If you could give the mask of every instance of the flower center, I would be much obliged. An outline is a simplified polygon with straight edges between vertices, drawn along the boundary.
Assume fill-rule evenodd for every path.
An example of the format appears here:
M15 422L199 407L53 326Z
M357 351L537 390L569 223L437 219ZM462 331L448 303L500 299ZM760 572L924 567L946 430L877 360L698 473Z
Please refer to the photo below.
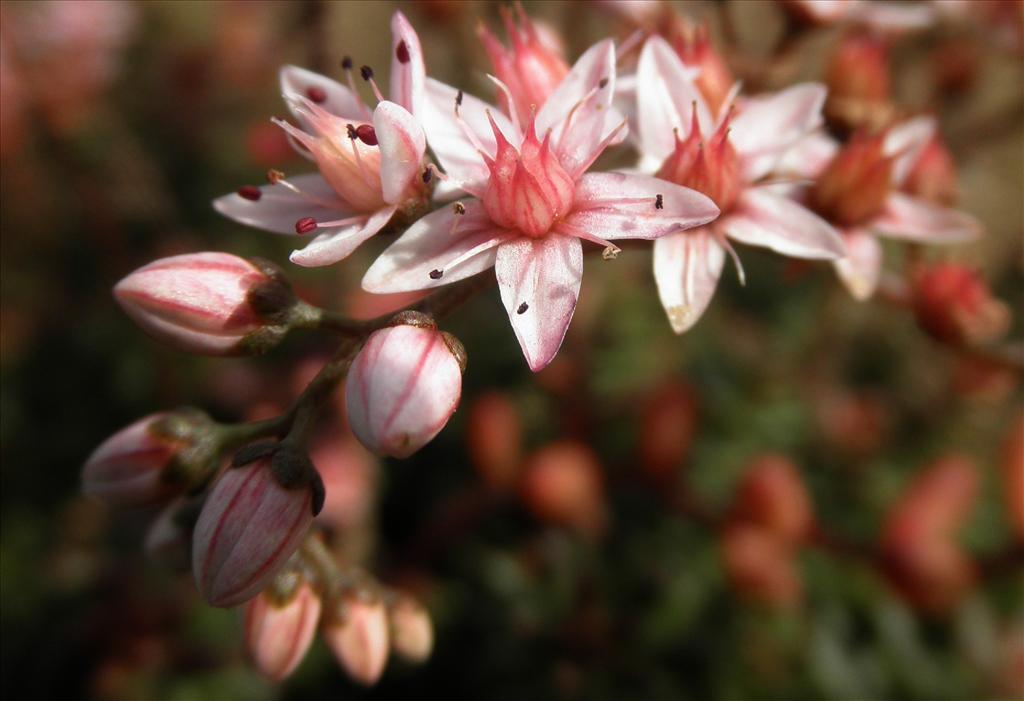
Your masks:
M491 124L497 143L497 151L494 159L488 159L490 176L483 200L484 207L492 221L501 226L517 230L530 237L537 238L544 236L555 222L570 212L574 201L575 182L562 166L549 144L550 131L542 143L538 141L532 119L519 152L511 145L491 118Z
M811 196L811 201L816 211L831 222L845 226L856 226L872 219L880 213L891 188L893 158L884 154L884 134L874 136L856 135L833 159L819 177Z
M657 177L694 189L712 199L724 215L736 201L741 188L738 157L729 140L728 115L708 141L704 140L696 114L694 109L690 132L685 140L680 139L677 131L675 149L658 171Z

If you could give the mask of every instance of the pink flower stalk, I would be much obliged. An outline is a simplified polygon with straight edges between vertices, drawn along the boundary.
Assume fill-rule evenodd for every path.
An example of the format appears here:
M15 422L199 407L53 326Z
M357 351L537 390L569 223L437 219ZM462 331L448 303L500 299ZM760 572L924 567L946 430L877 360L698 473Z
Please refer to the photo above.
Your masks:
M308 484L289 489L281 485L271 468L269 459L264 458L244 467L228 469L212 489L196 524L193 537L192 567L198 589L205 599L214 606L231 607L245 602L262 590L298 547L313 519L313 492Z
M385 668L389 651L389 626L386 608L382 600L369 593L354 593L342 602L339 620L329 622L324 628L322 633L324 640L346 672L354 681L365 686L371 686L379 680Z
M398 315L393 325L372 334L353 362L346 380L346 403L350 428L363 445L376 454L404 458L413 454L436 436L454 413L460 399L465 353L460 342L452 336L438 330L432 319L416 313Z
M294 302L290 287L271 270L230 254L214 252L173 256L157 260L133 272L114 286L114 296L128 315L145 331L156 339L182 350L209 355L234 355L249 351L281 321Z
M708 306L724 264L726 251L733 252L727 239L771 249L784 255L812 259L835 259L845 254L841 239L828 223L768 184L756 184L772 172L784 154L821 123L821 108L826 94L823 87L816 84L799 84L779 93L746 101L734 116L732 107L723 108L717 121L690 71L665 40L652 36L642 49L637 72L637 97L641 169L657 173L658 178L696 189L710 197L723 213L713 224L657 239L654 246L654 269L659 295L674 331L680 334L693 326Z
M474 197L422 217L371 266L363 280L363 288L376 294L431 288L461 280L495 267L501 298L531 370L538 371L552 360L561 344L577 303L582 275L582 239L603 246L607 258L620 250L611 242L621 238L653 239L713 220L718 210L708 198L691 190L642 175L585 172L606 147L623 139L626 124L611 107L615 80L615 49L608 39L589 49L523 128L517 112L509 118L479 100L429 78L423 116L432 149L455 185Z
M111 436L92 453L83 468L82 487L84 493L117 507L143 506L163 501L181 489L181 485L173 479L170 468L177 455L192 443L188 437L174 434L161 427L174 415L160 412L141 419Z
M263 591L245 605L244 620L244 637L249 654L260 672L273 681L281 681L290 675L302 660L313 641L321 611L321 600L309 584L303 581L287 600L281 602L272 591Z
M921 116L894 126L881 134L872 136L856 135L830 159L811 159L802 167L803 175L817 179L807 199L810 206L839 230L847 246L848 257L835 262L837 273L852 295L859 300L869 299L875 291L882 270L883 254L877 236L923 244L949 244L973 240L981 234L981 224L969 215L901 191L914 165L921 157L934 134L935 126L932 119Z
M302 266L324 266L340 261L389 223L395 214L418 212L429 197L424 166L425 136L414 116L423 97L424 68L419 39L402 13L396 12L392 18L392 63L390 100L385 100L373 80L372 70L364 66L361 75L372 84L379 101L372 112L362 101L351 77L351 61L346 59L349 87L318 74L291 65L280 69L281 90L298 127L282 120L274 121L287 132L299 152L315 161L319 172L285 179L282 174L271 171L271 184L261 187L247 186L214 201L214 207L224 215L246 225L281 234L316 235L304 248L294 251L289 259Z
M511 47L504 46L482 21L478 27L478 33L494 69L495 76L508 90L499 94L499 101L505 114L529 115L532 109L539 108L555 90L569 71L569 66L560 50L546 41L538 26L526 15L521 5L517 3L515 7L516 18L505 6L499 8Z

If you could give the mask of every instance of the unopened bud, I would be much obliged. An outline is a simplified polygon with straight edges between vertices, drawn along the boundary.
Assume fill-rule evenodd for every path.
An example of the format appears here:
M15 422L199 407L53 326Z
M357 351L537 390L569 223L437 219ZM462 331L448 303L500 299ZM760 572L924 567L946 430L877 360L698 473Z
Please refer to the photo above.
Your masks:
M201 506L201 500L197 498L192 499L178 498L164 508L150 526L144 544L144 549L147 555L177 570L188 571L191 559L190 554L193 529Z
M264 351L276 342L284 332L288 315L295 303L295 297L281 273L268 264L256 263L225 253L206 252L175 256L155 261L133 272L115 286L114 295L126 312L145 331L155 338L181 350L210 355L229 355Z
M211 422L202 412L187 412L154 414L139 420L111 436L92 453L83 468L82 487L84 493L117 507L142 506L159 502L172 496L190 483L191 468L201 471L204 465L184 465L178 458L189 453L188 449L197 445Z
M409 596L401 596L390 606L391 636L391 644L396 654L411 662L418 663L425 661L431 654L434 637L432 623L429 614L423 606Z
M289 676L300 663L313 641L321 611L321 600L308 583L302 581L289 595L281 597L271 588L260 593L246 605L244 616L244 633L247 650L258 670L272 681L280 681Z
M700 71L695 80L696 85L710 107L713 113L717 114L724 104L735 82L731 73L724 59L714 47L711 41L707 25L697 25L684 18L675 11L668 10L663 18L667 23L667 27L661 30L677 54L685 65Z
M881 37L865 32L854 32L841 39L832 54L827 68L825 81L829 90L825 111L827 117L847 129L882 127L890 115L890 69L887 45Z
M500 490L511 488L516 480L521 459L522 427L518 410L507 396L499 392L490 392L477 398L470 407L467 419L467 446L471 461L480 476L489 487Z
M959 602L970 589L975 579L975 568L969 557L954 541L947 539L933 539L914 544L898 544L887 547L883 552L883 570L896 591L912 606L930 613L944 613Z
M602 477L597 458L589 448L580 442L564 441L547 445L534 453L527 461L522 480L521 493L526 506L539 519L557 525L570 527L588 536L598 535L603 531L606 520Z
M869 136L860 132L854 135L829 163L819 177L811 194L811 202L815 210L829 221L842 226L855 226L865 223L881 213L891 190L893 161L884 151L884 135Z
M796 466L787 458L781 455L765 454L752 460L738 487L735 513L737 518L763 528L785 543L796 544L805 539L813 522L811 501Z
M914 478L887 518L883 531L883 542L890 544L898 542L916 545L926 540L951 538L966 518L974 504L978 489L978 475L976 466L970 459L959 455L950 455L935 460L923 468Z
M389 651L389 630L387 612L384 603L376 595L366 592L357 592L345 598L335 613L336 619L328 621L323 630L323 638L349 677L364 686L371 686L379 680L385 668Z
M740 595L756 603L775 608L790 608L799 603L802 596L802 581L795 565L793 554L789 548L772 534L756 526L746 525L734 525L726 529L722 536L721 545L724 569L731 584Z
M955 202L957 193L957 182L955 166L950 151L937 133L929 142L917 159L903 184L903 189L907 192L923 199L943 205L950 205Z
M1014 418L1002 443L1000 457L1000 468L1008 519L1017 539L1024 542L1024 413L1020 413Z
M697 414L695 397L688 387L681 383L667 383L648 398L642 410L638 431L638 450L641 466L648 476L657 480L671 478L682 465L690 448L695 434Z
M361 443L375 453L400 458L408 457L434 438L445 425L459 403L465 354L461 344L452 336L438 330L431 318L421 314L408 313L397 316L393 326L374 332L353 361L346 382L346 401L350 426Z
M913 305L916 317L921 327L939 341L956 345L963 344L978 344L993 340L1004 334L1010 324L1010 312L1005 304L992 297L986 282L973 270L957 264L947 263L932 266L917 274L913 286Z
M228 607L240 604L256 595L285 563L301 543L313 519L314 489L309 481L297 479L288 487L284 486L272 466L272 457L264 457L244 467L228 469L214 486L205 503L196 525L193 540L193 573L200 593L214 606Z

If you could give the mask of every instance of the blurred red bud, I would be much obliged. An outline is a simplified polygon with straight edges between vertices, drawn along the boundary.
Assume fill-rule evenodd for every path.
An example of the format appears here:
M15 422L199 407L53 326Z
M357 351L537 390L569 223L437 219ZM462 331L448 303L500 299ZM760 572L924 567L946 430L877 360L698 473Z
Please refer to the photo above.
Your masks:
M599 535L604 529L606 521L602 476L597 458L589 448L582 443L570 441L563 441L550 444L536 451L527 459L521 482L521 494L527 508L540 520L554 524L571 528L589 536Z
M228 607L243 603L261 591L299 546L313 519L313 489L307 484L288 489L280 484L270 466L270 459L264 458L244 467L228 469L213 487L196 523L193 539L193 572L199 591L208 602L215 606Z
M497 490L506 490L514 486L517 479L521 462L522 427L518 410L508 396L500 392L494 391L478 396L471 405L468 412L466 433L467 447L472 463L482 480L490 487Z
M745 474L739 484L736 497L735 518L760 527L785 543L797 544L803 541L808 534L813 522L812 504L797 468L787 457L781 455L765 454L751 460Z
M726 576L735 590L743 597L760 604L775 608L791 608L798 604L802 597L802 582L791 550L786 544L767 531L756 526L736 524L726 528L722 534L720 544Z
M660 31L686 66L701 70L694 82L714 114L718 114L736 82L723 57L712 45L707 24L696 25L666 5L661 18Z
M142 329L157 339L181 350L210 355L230 355L263 350L281 334L271 332L296 302L287 283L279 276L244 259L225 253L205 252L170 257L155 261L133 272L114 287L114 295L125 311Z
M368 593L355 593L345 598L338 609L336 620L328 620L323 630L323 638L350 678L366 687L376 683L384 672L389 652L389 629L386 609L383 601Z
M1007 511L1010 523L1018 540L1024 541L1024 412L1014 417L1002 443L1000 457L1000 466Z
M882 211L891 189L892 159L884 154L884 135L871 135L856 132L829 163L819 177L810 196L814 209L830 222L844 226L856 226L870 220Z
M311 453L311 458L321 476L325 489L325 499L323 507L317 518L318 522L324 522L339 530L352 529L364 525L372 512L378 469L377 460L357 441L349 433L331 438L316 446Z
M1004 303L993 297L985 280L970 268L953 263L931 265L916 274L912 288L912 302L917 321L922 328L939 341L952 344L978 344L996 339L1005 333L1010 323L1010 311Z
M975 579L975 571L972 561L952 539L936 538L918 542L912 545L908 543L888 547L884 552L884 568L891 584L908 603L922 611L938 614L944 613L957 604L970 589Z
M391 644L396 654L410 662L419 663L424 661L430 656L433 646L433 627L429 614L423 606L409 596L401 596L389 606L391 629Z
M844 451L859 457L866 457L876 452L887 441L891 416L890 409L882 398L868 394L857 394L835 391L821 398L816 404L817 419L823 434L833 444Z
M466 353L457 339L438 330L431 318L411 312L400 315L403 319L394 325L373 333L354 360L346 381L346 401L348 420L353 431L362 444L376 454L407 458L434 438L444 427L459 403Z
M956 169L950 151L937 131L916 160L903 184L904 190L923 199L945 205L950 205L955 202L957 193Z
M315 591L305 582L301 582L295 590L282 600L271 590L264 591L246 604L244 615L244 635L247 649L258 670L265 676L274 681L281 681L290 675L303 659L313 640L321 610L321 602Z
M964 38L950 38L939 44L930 56L932 71L937 88L946 94L955 95L969 92L976 84L980 68L980 53L977 41Z
M676 382L666 384L649 397L642 408L638 430L638 449L641 467L651 478L660 479L672 476L683 464L695 435L697 420L697 406L695 396L685 384Z

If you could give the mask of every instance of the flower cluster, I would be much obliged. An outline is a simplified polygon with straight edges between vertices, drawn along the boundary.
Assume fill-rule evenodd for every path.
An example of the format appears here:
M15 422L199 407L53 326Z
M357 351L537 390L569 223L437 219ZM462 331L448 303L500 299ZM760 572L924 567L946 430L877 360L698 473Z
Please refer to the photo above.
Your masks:
M412 660L424 660L433 644L430 620L423 607L332 555L314 522L331 489L309 455L308 440L325 399L344 383L347 424L358 441L375 454L405 459L439 434L459 404L468 355L459 340L437 326L442 314L493 280L527 364L535 373L549 365L559 352L580 298L585 255L597 252L611 266L628 239L651 252L655 288L673 332L689 331L708 309L728 258L745 278L736 244L760 247L789 258L830 261L855 299L871 298L883 279L882 237L917 244L951 244L979 236L980 224L952 207L951 163L931 116L900 118L887 108L889 81L882 39L850 34L837 49L824 83L800 83L775 92L745 94L704 29L672 15L663 28L620 44L605 38L568 63L557 37L517 9L504 14L508 45L484 26L478 32L492 65L496 105L430 77L419 37L400 11L391 19L390 88L385 97L371 68L342 60L346 83L291 65L280 69L280 87L290 118L273 121L316 170L292 177L271 169L266 185L245 185L213 202L217 211L238 223L307 240L289 256L297 266L335 265L382 233L392 235L361 279L367 293L432 293L400 313L358 323L300 300L274 265L214 251L157 260L129 274L113 291L126 312L150 335L181 350L213 356L267 352L293 329L323 329L344 337L337 351L291 408L277 418L227 426L191 411L153 415L122 430L97 449L84 468L84 490L117 506L165 505L149 539L153 551L184 542L199 593L214 606L245 606L245 639L257 667L276 681L290 674L318 629L350 677L368 685L380 678L390 649ZM599 462L585 444L560 441L521 459L516 413L497 395L471 415L474 463L495 490L511 486L522 463L520 490L533 515L595 537L607 527ZM814 524L813 510L794 466L776 455L753 462L721 536L727 573L737 587L764 601L791 603L801 595L791 562ZM989 340L1005 328L1006 312L967 270L921 271L912 294L921 325L940 341L962 344ZM657 481L682 457L692 430L692 401L680 388L669 388L646 412L642 467ZM949 541L962 509L957 507L927 534L910 533L896 514L883 544L893 558L927 540L929 566L946 567L959 584L969 579ZM917 488L923 510L964 471ZM864 24L881 21L868 2L849 2L839 14L856 14ZM793 2L790 8L805 21L834 21L813 4ZM629 160L628 167L608 171L596 165L607 151Z

